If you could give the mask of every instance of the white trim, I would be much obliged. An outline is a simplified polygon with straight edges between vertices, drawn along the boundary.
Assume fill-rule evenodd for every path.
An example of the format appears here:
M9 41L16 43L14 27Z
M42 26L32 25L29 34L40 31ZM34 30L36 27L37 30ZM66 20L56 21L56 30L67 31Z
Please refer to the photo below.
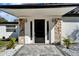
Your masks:
M35 42L34 29L34 20L37 19L45 19L45 44L53 43L54 42L54 27L52 26L54 26L52 21L52 17L42 17L38 16L40 17L29 17L25 18L27 19L27 21L25 24L25 35L26 33L25 37L25 41L29 41L24 43L27 44L37 44ZM32 41L30 38L30 30L29 32L30 28L29 25L30 27L29 23L30 25L30 21L32 21L32 29L33 27L32 32ZM49 40L47 40L47 21L49 21ZM52 33L53 35L51 35ZM54 18L54 17L53 16L53 18ZM26 24L27 23L27 26ZM50 25L50 23L51 23L51 24ZM26 29L26 27L27 27L27 28ZM27 30L27 31L26 32L26 30ZM27 34L27 32L28 32L28 33ZM52 37L51 38L51 36L52 36ZM27 38L26 39L26 37L27 37Z
M50 40L50 38L48 41L47 36L47 21L49 21L47 18L45 21L45 44L49 44ZM49 26L50 28L50 25ZM49 29L49 31L50 31L50 30Z
M47 42L47 24L45 19L45 45Z
M34 21L32 21L32 40L34 45L34 37L35 39L34 34Z

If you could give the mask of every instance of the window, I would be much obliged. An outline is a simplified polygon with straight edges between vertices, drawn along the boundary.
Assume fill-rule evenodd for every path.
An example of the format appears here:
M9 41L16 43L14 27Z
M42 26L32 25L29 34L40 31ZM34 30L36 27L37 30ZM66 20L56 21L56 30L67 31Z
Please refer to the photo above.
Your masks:
M47 21L47 40L49 40L49 21Z
M16 29L6 29L6 32L16 32Z
M15 25L6 25L6 27L15 27Z
M16 32L16 27L15 29L16 25L6 25L6 32Z
M32 41L32 20L30 23L30 35Z

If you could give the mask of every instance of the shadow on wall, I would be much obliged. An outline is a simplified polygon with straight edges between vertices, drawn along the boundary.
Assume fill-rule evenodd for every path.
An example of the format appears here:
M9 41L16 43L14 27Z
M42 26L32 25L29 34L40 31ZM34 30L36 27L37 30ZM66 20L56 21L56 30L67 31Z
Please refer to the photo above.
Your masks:
M17 39L18 42L18 37L19 33L18 26L15 31L15 32L12 33L8 38L9 38L13 37Z
M79 40L79 29L75 29L70 35L67 36L73 40Z
M65 24L65 26L69 26L67 28L65 28L66 31L68 30L68 32L66 32L66 35L70 38L75 41L78 40L79 43L79 17L64 17L62 18L63 22ZM66 30L66 29L68 29ZM67 25L66 25L67 24ZM69 24L69 25L68 24ZM70 32L69 31L70 31ZM72 32L71 32L72 31Z

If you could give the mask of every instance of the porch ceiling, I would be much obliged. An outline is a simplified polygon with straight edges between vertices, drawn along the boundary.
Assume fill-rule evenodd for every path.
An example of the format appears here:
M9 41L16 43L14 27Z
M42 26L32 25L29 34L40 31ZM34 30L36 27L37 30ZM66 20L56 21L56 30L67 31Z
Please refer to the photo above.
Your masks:
M8 13L18 17L25 16L23 17L30 16L61 16L75 8L77 7L63 7L61 8L43 8L31 9L4 9L0 8L0 10L2 10Z

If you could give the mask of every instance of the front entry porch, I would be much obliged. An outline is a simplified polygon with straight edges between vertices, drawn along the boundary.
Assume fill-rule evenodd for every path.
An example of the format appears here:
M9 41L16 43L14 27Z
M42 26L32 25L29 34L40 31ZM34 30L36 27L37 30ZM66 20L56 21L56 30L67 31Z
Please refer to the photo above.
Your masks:
M61 25L62 15L63 15L75 8L76 7L65 7L59 8L60 7L56 8L38 8L34 9L36 8L30 9L25 9L27 8L21 9L16 9L18 8L14 9L0 9L2 10L10 13L11 14L12 14L18 17L19 27L19 41L18 39L19 44L33 44L40 43L41 42L46 44L59 43L61 42ZM37 25L33 25L36 24L35 21L35 19L41 20L39 19L44 19L44 22L43 23L40 21L37 23ZM40 30L37 29L41 26L42 26ZM37 37L41 37L41 39L40 39ZM39 26L38 23L40 24Z
M34 44L38 43L49 44L49 42L51 42L50 38L51 39L52 38L48 36L51 35L50 30L50 23L49 18L43 17L27 17L27 21L29 21L25 23L25 44ZM53 22L52 26L53 28L53 24L54 24ZM48 26L47 24L48 22ZM53 32L54 34L54 31ZM47 40L47 38L48 38L48 39Z
M22 35L23 34L25 35L19 37L19 38L24 36L24 39L22 38L18 40L23 40L22 44L23 44L24 41L24 44L34 44L38 43L49 44L56 43L60 43L61 39L61 32L60 34L61 30L61 19L59 18L53 18L52 20L52 17L27 17L27 20L26 17L22 18L19 19L25 20L24 21L24 25L23 25L21 21L19 21L21 24L22 25L19 27L25 32L20 35ZM25 27L23 28L24 27L21 28L21 26L23 26ZM20 31L20 33L21 33L21 32ZM20 25L20 24L19 24L19 25ZM25 33L25 34L24 34L24 33Z

